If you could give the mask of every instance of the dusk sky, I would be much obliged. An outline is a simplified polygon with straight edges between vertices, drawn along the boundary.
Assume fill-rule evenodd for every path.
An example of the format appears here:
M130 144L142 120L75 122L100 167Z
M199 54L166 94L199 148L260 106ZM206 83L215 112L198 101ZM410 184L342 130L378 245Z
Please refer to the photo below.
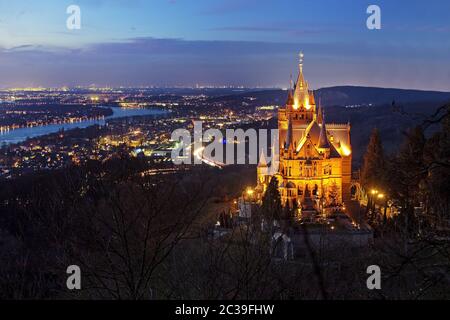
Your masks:
M450 91L450 0L409 1L364 1L244 0L59 0L0 0L0 87L99 85L119 86L174 85L234 85L276 87L287 87L290 73L296 76L299 50L305 53L305 74L312 88L336 85L358 85ZM66 7L75 3L81 7L81 30L66 29ZM381 7L381 30L370 30L366 28L367 8L371 3Z

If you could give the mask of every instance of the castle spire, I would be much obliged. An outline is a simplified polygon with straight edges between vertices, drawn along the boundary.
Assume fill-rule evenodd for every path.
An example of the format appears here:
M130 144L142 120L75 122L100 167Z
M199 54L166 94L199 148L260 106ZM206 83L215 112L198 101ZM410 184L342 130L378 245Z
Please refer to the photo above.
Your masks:
M302 51L299 54L299 75L297 83L297 85L305 86L305 83L303 75L303 69L304 55Z
M317 122L320 124L322 124L323 120L323 110L321 102L321 98L319 95L319 99L318 104L319 104L317 114Z
M326 130L325 115L323 111L322 112L322 123L319 138L318 147L321 148L330 148L330 144L328 140Z
M289 148L293 143L293 134L292 121L290 116L288 119L288 126L286 138L285 149L289 149Z
M294 100L292 92L292 87L293 89L292 82L293 82L292 79L292 73L290 76L290 85L288 91L288 96L286 104L288 106L290 106L294 104Z
M299 73L294 92L294 101L297 108L300 106L304 105L306 100L309 99L308 86L304 78L303 73L303 68L304 56L303 52L299 52Z
M304 55L302 51L300 51L299 56L299 70L302 74L303 70L303 61Z

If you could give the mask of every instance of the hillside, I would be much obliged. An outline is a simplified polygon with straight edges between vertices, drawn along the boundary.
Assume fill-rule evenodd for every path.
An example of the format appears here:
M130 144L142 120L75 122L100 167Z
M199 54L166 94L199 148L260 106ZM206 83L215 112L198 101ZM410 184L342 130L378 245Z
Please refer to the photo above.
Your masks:
M352 127L351 135L353 150L353 157L354 169L359 167L368 142L370 133L374 127L378 128L387 153L391 153L401 146L407 129L421 123L439 107L446 102L450 101L450 92L442 92L398 89L348 86L340 86L336 87L323 88L316 91L316 104L319 100L326 111L327 122L350 122ZM252 105L284 105L287 94L284 90L266 90L258 92L250 92L229 96L229 100L235 100L237 104L250 96L254 98ZM436 128L430 127L427 133L429 134ZM395 100L395 106L391 105Z

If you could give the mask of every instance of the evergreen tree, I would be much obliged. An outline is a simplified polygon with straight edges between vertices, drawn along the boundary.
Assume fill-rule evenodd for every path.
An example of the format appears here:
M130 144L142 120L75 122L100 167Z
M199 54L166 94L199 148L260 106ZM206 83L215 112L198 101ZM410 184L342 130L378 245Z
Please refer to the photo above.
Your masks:
M287 202L282 211L282 214L281 219L286 220L287 220L291 219L293 214L293 210Z
M426 142L423 129L419 126L412 129L408 132L406 140L400 152L391 161L388 167L390 197L400 200L402 208L399 222L403 224L405 237L408 238L410 235L417 234L421 217L416 217L414 207L419 205L425 198L426 191L424 188L427 175L427 169L424 162L424 150Z
M424 152L426 140L422 127L418 126L409 131L405 143L399 153L397 159L397 168L394 168L399 175L400 181L397 181L397 185L404 185L399 190L400 194L407 187L411 200L416 199L416 205L419 201L420 189L421 182L427 177L427 170L424 159Z
M426 204L433 219L432 224L442 224L445 219L450 219L450 117L447 116L442 122L441 130L433 135L427 142L425 146L424 159L429 172L427 179L427 185L426 189L427 193L427 199ZM450 111L450 104L447 108L447 115Z
M278 188L278 182L276 177L272 177L267 189L263 197L261 209L263 217L269 220L267 221L278 220L281 218L282 212L281 197Z
M294 200L292 210L292 217L294 220L297 216L298 210L298 204L296 200Z
M384 185L385 177L385 163L384 154L381 141L378 130L377 128L374 128L372 132L364 159L361 171L361 183L364 188L368 191L373 188L383 189Z

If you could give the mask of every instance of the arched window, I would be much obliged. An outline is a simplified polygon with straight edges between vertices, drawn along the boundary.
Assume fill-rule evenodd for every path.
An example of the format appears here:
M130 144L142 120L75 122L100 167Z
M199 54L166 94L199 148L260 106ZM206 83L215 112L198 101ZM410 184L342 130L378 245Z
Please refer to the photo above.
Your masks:
M312 192L313 195L317 195L318 187L316 183Z

